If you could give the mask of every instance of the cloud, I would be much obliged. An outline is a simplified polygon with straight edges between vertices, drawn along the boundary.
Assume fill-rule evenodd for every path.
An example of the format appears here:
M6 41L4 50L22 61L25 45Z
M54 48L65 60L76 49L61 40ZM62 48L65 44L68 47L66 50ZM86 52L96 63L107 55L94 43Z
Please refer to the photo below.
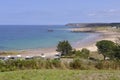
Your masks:
M96 14L94 13L89 13L88 16L96 16Z
M110 9L109 12L115 12L117 10L113 9Z
M95 11L93 11L86 14L90 17L111 17L112 15L112 17L116 16L120 16L119 13L120 15L120 10L114 9L109 9L105 10Z

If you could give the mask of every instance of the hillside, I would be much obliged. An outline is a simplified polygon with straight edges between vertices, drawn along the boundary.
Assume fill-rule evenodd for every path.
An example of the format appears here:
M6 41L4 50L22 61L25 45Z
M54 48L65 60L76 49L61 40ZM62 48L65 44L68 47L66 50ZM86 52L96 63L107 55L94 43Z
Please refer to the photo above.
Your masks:
M107 26L114 27L120 27L120 23L69 23L67 24L66 25L66 26L77 27L103 27Z

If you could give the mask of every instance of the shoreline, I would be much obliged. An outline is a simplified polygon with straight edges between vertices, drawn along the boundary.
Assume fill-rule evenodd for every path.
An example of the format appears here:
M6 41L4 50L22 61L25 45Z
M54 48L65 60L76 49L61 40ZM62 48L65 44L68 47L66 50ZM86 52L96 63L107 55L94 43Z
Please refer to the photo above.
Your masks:
M116 42L118 36L119 37L120 37L120 33L114 32L101 32L100 34L92 39L91 38L92 42L87 41L88 43L89 44L85 46L85 45L81 47L77 46L79 47L76 47L77 50L81 50L82 48L86 48L90 50L91 51L97 51L97 47L95 46L97 41L104 40L112 40L110 41Z
M119 37L120 37L120 33L116 32L111 32L107 31L109 32L103 32L105 31L101 32L103 31L99 32L95 32L91 33L93 35L91 35L86 38L82 40L76 41L78 42L73 42L72 47L77 50L81 50L82 48L86 48L90 50L91 51L97 51L97 47L95 45L97 41L104 40L110 40L115 42L116 38ZM53 48L41 48L33 49L19 50L12 50L19 53L22 57L29 56L40 56L43 52L46 56L47 57L51 57L55 55L55 54L59 52L56 51L56 47L51 47ZM17 55L13 55L11 56L15 56Z

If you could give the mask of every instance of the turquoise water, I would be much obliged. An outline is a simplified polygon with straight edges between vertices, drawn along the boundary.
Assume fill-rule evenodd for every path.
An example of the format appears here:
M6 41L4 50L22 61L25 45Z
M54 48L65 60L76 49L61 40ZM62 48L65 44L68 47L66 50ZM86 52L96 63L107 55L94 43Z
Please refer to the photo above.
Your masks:
M91 34L87 33L73 33L68 30L65 30L69 28L68 26L58 25L49 26L47 25L35 25L37 26L33 25L0 25L0 50L13 50L28 49L43 48L56 47L56 45L57 45L59 41L64 40L68 40L72 45L74 42L78 42L76 41L81 40L89 36ZM54 30L52 31L47 31L49 30Z

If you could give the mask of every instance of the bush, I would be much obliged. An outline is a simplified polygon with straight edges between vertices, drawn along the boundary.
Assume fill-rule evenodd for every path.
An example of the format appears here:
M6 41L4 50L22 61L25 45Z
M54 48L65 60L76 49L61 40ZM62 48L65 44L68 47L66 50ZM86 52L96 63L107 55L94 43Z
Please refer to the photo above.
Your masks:
M104 61L100 61L97 63L96 63L95 67L98 69L105 69L109 70L107 69L116 70L120 70L120 60L108 60Z
M90 53L90 51L88 49L84 48L81 50L82 55L84 58L88 58Z
M76 57L83 58L87 59L89 57L90 51L88 49L84 48L80 51L81 50L75 51L74 52Z
M71 70L72 69L81 69L81 63L79 59L74 59L76 60L72 60L74 61L70 63Z
M120 70L120 60L114 60L106 61L108 60L104 61L98 61L94 62L89 60L77 58L72 61L70 62L63 62L59 60L43 60L39 59L23 60L14 60L0 61L0 70L1 72L8 71L22 70L31 69L79 69L83 70L94 69L107 69Z

